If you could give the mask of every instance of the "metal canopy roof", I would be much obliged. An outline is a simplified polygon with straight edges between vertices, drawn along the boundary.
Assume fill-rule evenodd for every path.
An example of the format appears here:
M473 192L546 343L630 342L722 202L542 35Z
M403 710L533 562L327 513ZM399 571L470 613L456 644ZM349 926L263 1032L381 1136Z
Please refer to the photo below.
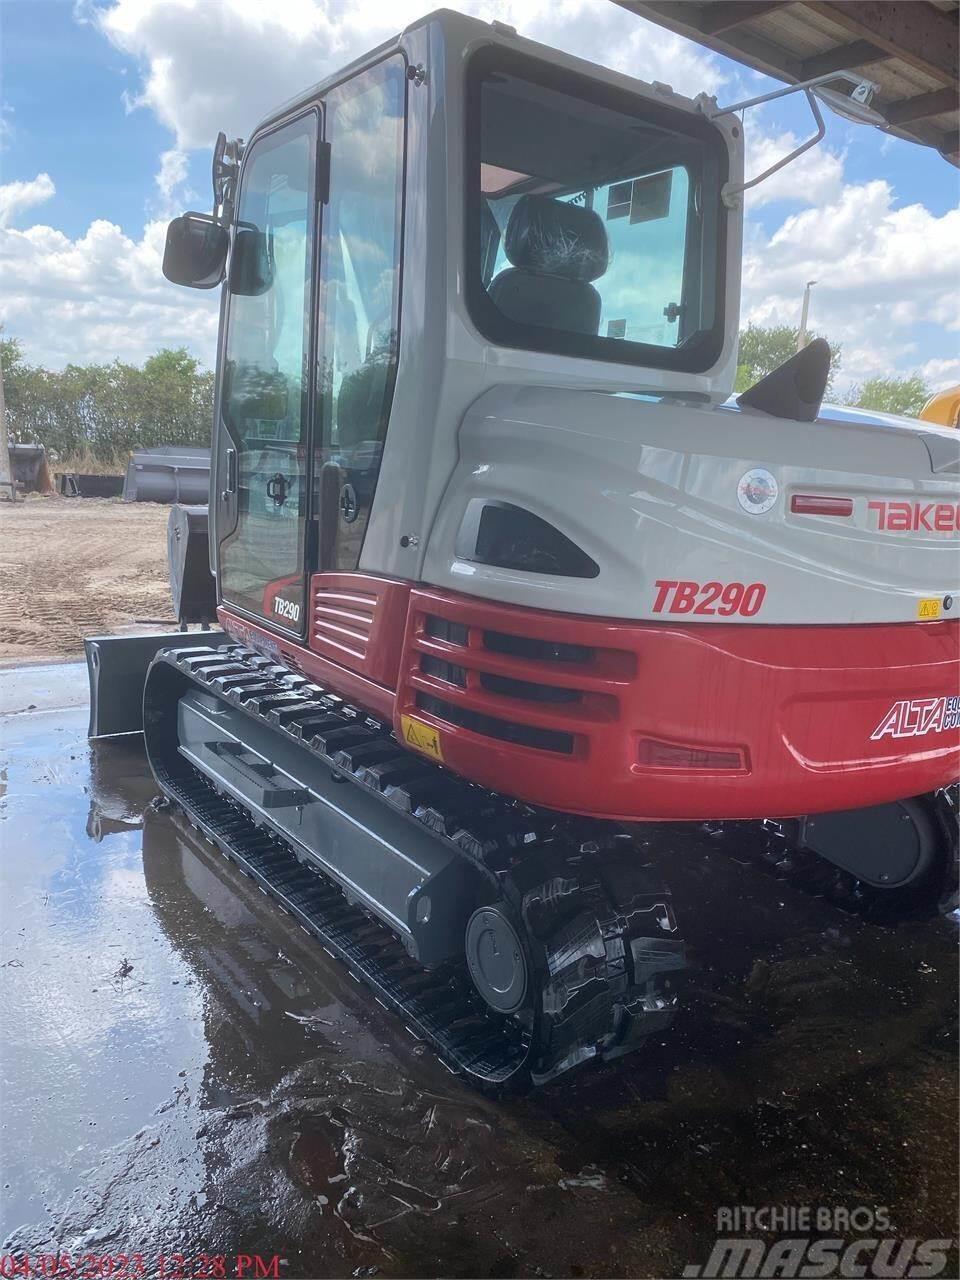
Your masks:
M861 71L880 86L872 104L887 119L890 133L934 148L956 165L960 160L960 126L958 29L960 0L615 0L620 6L777 79L794 83L837 70Z

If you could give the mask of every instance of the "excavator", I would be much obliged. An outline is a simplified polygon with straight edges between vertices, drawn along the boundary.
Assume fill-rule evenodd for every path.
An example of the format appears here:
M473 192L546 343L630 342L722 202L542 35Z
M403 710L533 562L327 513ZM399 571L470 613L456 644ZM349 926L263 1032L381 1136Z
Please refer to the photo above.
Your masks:
M846 421L821 411L830 353L818 339L734 401L743 211L743 129L740 115L529 42L509 27L440 10L276 110L243 142L220 137L214 154L214 213L189 212L170 223L162 270L172 282L221 292L216 405L202 572L215 594L193 616L219 628L88 640L92 737L140 728L163 804L172 804L456 1072L483 1089L526 1088L638 1049L673 1019L686 961L678 911L663 874L676 824L686 824L751 868L767 868L881 922L956 906L960 457L958 433L923 421ZM185 522L178 583L188 556L195 522Z
M922 408L919 417L921 421L932 422L948 427L960 428L960 385L955 385L936 393L929 398Z

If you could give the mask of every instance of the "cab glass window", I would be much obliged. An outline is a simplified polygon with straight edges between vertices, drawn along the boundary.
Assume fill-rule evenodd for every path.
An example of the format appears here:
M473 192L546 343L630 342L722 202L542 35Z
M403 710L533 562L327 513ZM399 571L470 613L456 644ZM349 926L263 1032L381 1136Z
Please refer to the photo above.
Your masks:
M470 73L467 267L470 303L481 332L501 344L670 368L705 369L717 358L722 344L720 296L723 224L719 194L726 158L719 132L703 118L557 72L553 67L490 49L474 58Z
M405 63L397 56L367 69L331 91L326 99L326 135L331 145L330 198L324 210L321 265L321 338L318 379L321 432L317 460L321 521L320 568L355 570L377 481L395 379L398 348L402 191L406 89Z
M227 285L229 290L220 412L236 457L237 524L220 546L220 576L224 599L299 630L302 622L305 537L307 514L307 463L310 324L316 212L315 173L318 119L314 111L254 141L244 162Z

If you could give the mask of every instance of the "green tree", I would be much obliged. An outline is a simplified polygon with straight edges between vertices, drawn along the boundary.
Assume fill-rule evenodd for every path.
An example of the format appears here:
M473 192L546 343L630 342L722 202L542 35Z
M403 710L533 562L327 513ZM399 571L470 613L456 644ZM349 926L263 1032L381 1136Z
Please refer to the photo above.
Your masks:
M132 448L170 444L209 444L212 431L214 376L183 348L161 350L139 367L116 360L112 364L68 365L63 370L51 371L27 364L18 339L0 339L11 439L42 443L55 458L64 459L85 455L105 465L121 465Z
M0 337L0 357L2 361L5 399L9 437L11 442L29 442L38 438L37 429L40 423L46 421L48 414L45 370L28 365L24 358L22 343L14 337Z
M849 405L882 412L912 416L916 417L932 393L920 374L915 373L906 377L889 377L875 376L852 388L845 401Z
M751 324L740 332L738 362L735 391L742 392L791 358L796 353L799 330L795 327L780 325L766 327ZM832 386L834 376L841 363L841 344L830 343L831 361L828 389ZM810 334L811 338L822 335Z
M5 400L7 412L12 421L22 400L23 388L28 371L23 358L22 344L17 338L4 337L0 332L0 362L3 372ZM11 424L11 439L14 439L13 429Z
M5 375L10 376L23 363L22 344L18 339L0 336L0 359Z

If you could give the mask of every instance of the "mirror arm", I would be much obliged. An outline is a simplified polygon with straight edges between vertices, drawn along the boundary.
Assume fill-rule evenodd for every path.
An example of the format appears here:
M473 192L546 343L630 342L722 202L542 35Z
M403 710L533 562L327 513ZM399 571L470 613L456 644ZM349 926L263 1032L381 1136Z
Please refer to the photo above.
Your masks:
M761 183L820 142L826 134L825 125L815 97L810 89L805 89L805 95L817 125L817 132L787 155L747 182L739 183L725 183L721 190L721 199L728 208L737 208L743 192Z
M240 165L245 148L242 138L228 140L221 131L215 147L213 167L213 218L227 227L231 223L234 211Z
M877 84L854 72L842 70L828 73L764 94L723 107L717 107L715 99L708 99L702 109L709 120L714 120L724 115L738 113L748 108L775 100L799 92L818 88L840 80L855 86L850 96L853 103L868 106L878 88Z

